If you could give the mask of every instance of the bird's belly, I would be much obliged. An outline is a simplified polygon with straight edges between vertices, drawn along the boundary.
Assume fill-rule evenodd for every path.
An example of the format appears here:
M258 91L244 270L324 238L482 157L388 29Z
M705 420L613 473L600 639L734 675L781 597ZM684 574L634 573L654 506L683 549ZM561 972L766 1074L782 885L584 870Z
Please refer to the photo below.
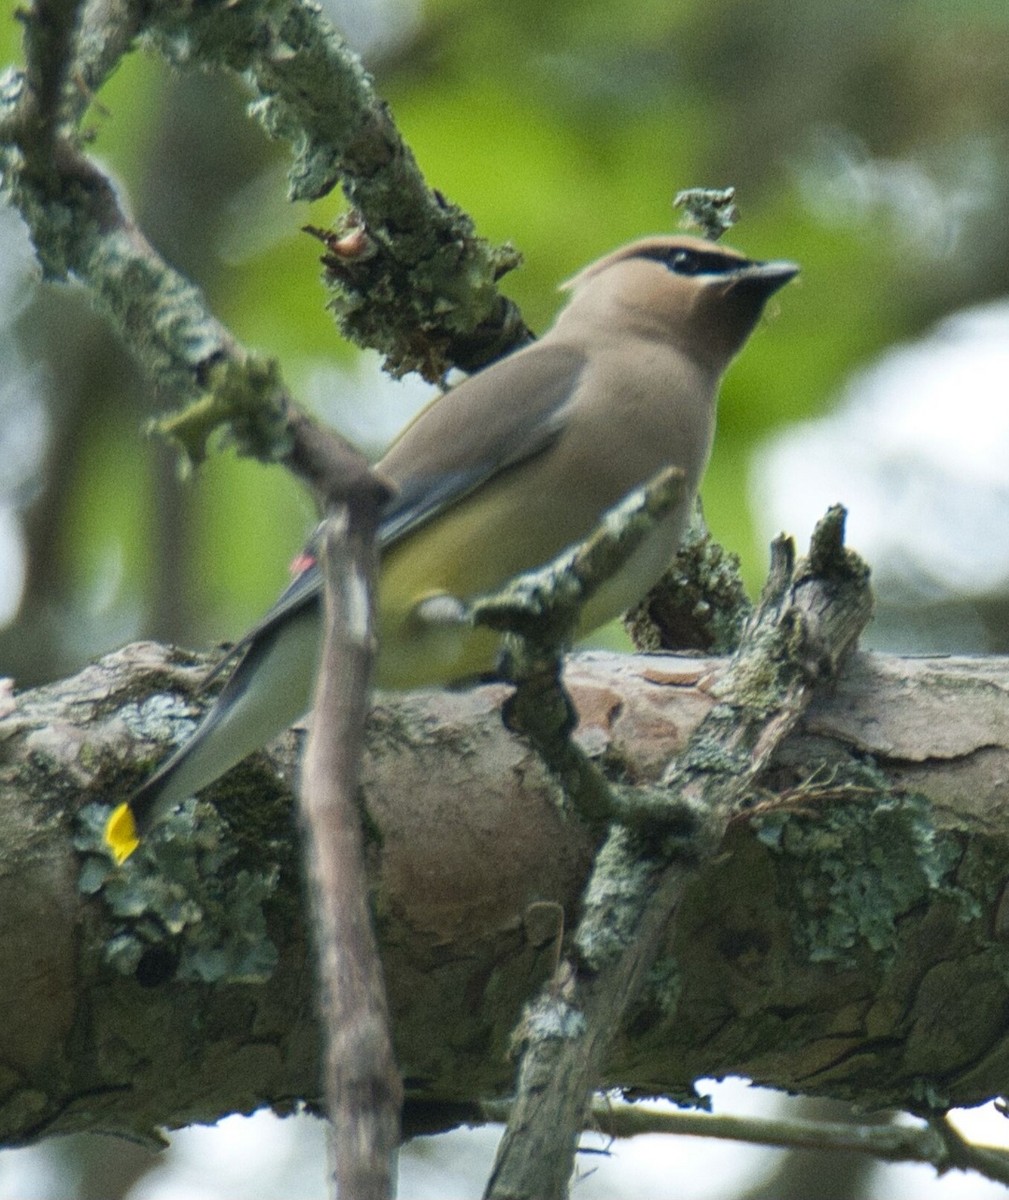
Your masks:
M418 612L418 605L426 596L453 595L447 580L442 591L436 586L421 595L403 590L394 562L389 572L384 563L379 588L379 652L375 682L381 687L398 689L456 682L490 672L494 667L500 645L500 636L489 630L446 621L428 622ZM614 578L603 583L584 606L574 637L582 638L636 604L669 567L681 539L688 517L681 506L651 531ZM475 597L470 594L458 598L468 602ZM429 580L438 576L436 571L427 576ZM419 546L411 552L422 556Z
M615 577L603 583L582 609L576 636L580 639L635 606L658 581L671 564L684 534L689 515L681 505L650 532Z

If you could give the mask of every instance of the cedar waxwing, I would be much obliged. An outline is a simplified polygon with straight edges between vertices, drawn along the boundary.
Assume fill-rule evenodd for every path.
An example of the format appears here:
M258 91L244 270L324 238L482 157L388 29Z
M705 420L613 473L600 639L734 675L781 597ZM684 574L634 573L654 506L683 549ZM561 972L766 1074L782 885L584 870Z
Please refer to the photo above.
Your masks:
M768 298L798 273L790 262L754 262L735 251L695 238L670 235L637 241L585 268L567 284L571 299L542 339L489 366L430 403L404 430L377 467L397 489L387 506L380 529L381 565L378 587L378 686L401 688L464 680L492 670L499 639L493 632L445 618L476 597L496 591L513 576L544 564L592 532L603 513L668 465L685 472L684 499L637 550L621 574L598 589L581 614L579 636L589 632L639 601L670 563L691 515L693 501L711 449L719 378L751 332ZM127 858L152 822L275 736L309 710L320 644L322 576L314 563L296 577L261 623L235 648L243 655L200 727L110 819L104 836L118 862Z

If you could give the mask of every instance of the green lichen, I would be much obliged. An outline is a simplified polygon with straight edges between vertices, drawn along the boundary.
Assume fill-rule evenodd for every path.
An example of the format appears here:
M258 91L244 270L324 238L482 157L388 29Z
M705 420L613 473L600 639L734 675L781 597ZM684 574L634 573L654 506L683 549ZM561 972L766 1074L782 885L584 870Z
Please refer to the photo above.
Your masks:
M794 629L784 624L759 631L751 640L754 651L734 660L731 673L731 694L736 704L761 715L770 715L783 707L790 689L801 647Z
M159 418L152 426L157 432L175 441L184 451L190 466L197 466L206 458L209 446L217 437L230 441L241 455L255 457L264 462L277 462L291 450L290 432L286 422L287 403L278 365L275 360L249 355L239 361L225 359L206 371L206 391L182 410Z
M794 893L789 905L793 923L793 933L809 961L855 966L858 947L864 943L874 952L886 955L896 951L899 920L939 888L960 899L963 894L952 878L961 852L954 839L937 834L928 798L918 794L896 795L886 790L878 773L869 771L861 780L802 790L788 807L752 818L760 842L800 863L789 875Z
M558 998L535 1007L531 1012L527 1013L516 1033L524 1038L533 1038L538 1041L547 1040L569 1041L584 1037L587 1029L585 1016L580 1010Z
M121 973L133 975L145 967L163 977L208 983L260 983L272 977L279 954L268 933L265 906L277 890L280 872L276 864L257 870L236 866L237 851L212 806L190 800L158 826L123 867L115 867L101 837L110 810L104 805L90 805L81 810L75 845L83 856L78 885L83 895L100 896L111 914L114 930L105 944L105 962Z
M131 735L138 740L151 740L173 745L183 742L195 729L201 708L171 692L158 692L117 706L117 715Z
M692 649L720 655L731 655L738 646L743 627L753 608L744 588L739 569L739 559L713 540L706 526L698 499L691 525L670 567L641 603L625 615L624 623L637 649L647 651Z
M592 876L583 899L583 914L577 934L579 950L587 963L597 970L617 958L631 942L638 924L640 897L647 888L647 877L654 868L638 854L636 841L628 831L620 827L614 827L597 856Z
M675 957L668 955L656 959L649 972L645 991L665 1016L672 1017L675 1013L683 987L683 979L681 969Z
M714 775L738 775L745 769L746 763L745 753L726 747L718 735L717 729L712 736L704 736L703 727L692 738L679 764L684 771L688 770L695 773L708 773ZM726 705L720 705L712 710L712 714L726 721L733 720L734 710Z

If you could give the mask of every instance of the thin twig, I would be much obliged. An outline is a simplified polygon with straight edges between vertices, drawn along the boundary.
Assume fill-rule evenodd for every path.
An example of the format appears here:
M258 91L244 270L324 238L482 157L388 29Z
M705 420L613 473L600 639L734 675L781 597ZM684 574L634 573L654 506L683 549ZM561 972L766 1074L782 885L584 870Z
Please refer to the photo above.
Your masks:
M881 1162L927 1164L941 1174L951 1169L972 1170L997 1182L1009 1183L1009 1154L1003 1148L967 1143L946 1117L934 1124L856 1124L719 1115L656 1108L646 1104L615 1103L605 1097L594 1098L585 1128L613 1138L628 1138L647 1135L693 1136L789 1149L825 1150L868 1155ZM484 1102L481 1107L487 1121L506 1121L512 1106L508 1101Z
M948 1114L932 1123L931 1128L940 1137L947 1157L947 1161L934 1163L939 1171L955 1168L973 1171L1009 1187L1009 1152L997 1148L974 1144L966 1140L955 1127Z
M352 1200L386 1200L393 1195L402 1088L393 1053L383 974L370 918L363 838L357 803L357 784L369 695L368 686L374 648L372 589L378 563L374 537L380 508L366 491L328 519L323 540L326 581L326 627L310 735L305 751L301 793L326 1051L325 1076L332 1137L335 1195Z
M38 146L39 154L35 161L36 167L49 158L63 121L64 99L73 58L75 33L83 0L34 0L28 12L24 14L27 91L30 102L24 106L24 114L29 127L28 138Z

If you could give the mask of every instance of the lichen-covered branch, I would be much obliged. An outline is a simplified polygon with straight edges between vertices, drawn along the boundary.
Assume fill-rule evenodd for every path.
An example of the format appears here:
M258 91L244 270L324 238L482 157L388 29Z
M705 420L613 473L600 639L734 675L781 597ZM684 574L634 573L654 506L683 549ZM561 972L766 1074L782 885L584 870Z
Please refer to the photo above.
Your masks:
M292 199L316 199L340 183L352 208L324 261L334 290L332 304L344 333L358 343L382 350L394 375L417 369L430 379L439 379L452 364L471 370L528 340L529 334L515 306L497 292L496 281L521 260L511 247L494 248L478 236L470 218L428 185L359 60L313 5L300 0L252 0L236 7L195 9L167 3L155 6L147 30L152 43L170 59L226 66L244 75L258 97L251 109L270 133L291 145L294 155L289 184Z
M737 1074L792 1091L925 1111L981 1103L1009 1088L1009 1042L1002 1017L1009 952L1005 864L1009 859L1009 659L901 659L857 654L787 736L752 800L729 824L716 857L697 871L640 994L605 1056L600 1083L644 1094L685 1096L696 1077ZM151 1131L259 1106L319 1102L320 1059L292 792L298 745L294 736L235 770L119 871L101 851L101 820L196 719L210 698L199 690L206 664L143 643L109 656L72 679L2 700L0 777L0 1139L6 1145L73 1130ZM369 717L361 785L369 871L400 1066L407 1081L406 1128L480 1117L474 1102L510 1091L514 1075L504 1052L522 1008L556 961L558 919L542 919L547 905L572 929L591 865L592 839L558 814L557 789L533 750L501 725L502 686L378 698ZM598 655L570 658L564 678L581 719L576 738L612 782L639 790L657 789L664 767L717 701L726 660Z
M624 615L624 624L637 649L645 651L692 649L719 655L731 654L738 645L742 629L753 608L741 577L738 557L715 541L708 530L698 500L691 525L666 573L639 604Z
M211 388L210 371L215 362L244 360L228 335L206 310L201 295L155 254L96 165L83 154L75 127L92 95L126 52L140 44L171 59L239 72L259 97L251 107L269 132L292 147L291 194L294 199L315 198L341 183L353 207L350 223L365 235L354 254L328 253L326 262L336 289L333 303L345 333L361 344L382 350L395 374L417 369L436 379L454 364L472 370L530 337L515 307L497 292L496 281L519 261L511 248L495 249L477 236L470 219L427 185L357 58L308 0L255 0L239 5L140 4L123 1L85 4L78 29L78 4L38 0L26 13L26 71L7 71L0 81L0 166L4 194L25 217L47 276L55 279L72 275L85 283L166 394L187 401Z
M574 941L577 950L525 1016L518 1038L521 1055L516 1098L485 1195L493 1200L541 1200L566 1197L579 1132L584 1126L591 1093L601 1086L612 1043L654 967L667 926L676 918L698 867L714 858L731 818L740 812L778 747L809 705L816 681L831 678L872 613L867 567L843 546L844 512L835 508L814 531L809 559L795 566L789 542L779 541L772 549L771 575L728 671L720 699L663 778L673 802L678 836L664 838L660 819L650 836L615 824L594 863ZM683 806L694 811L693 828L683 837Z

